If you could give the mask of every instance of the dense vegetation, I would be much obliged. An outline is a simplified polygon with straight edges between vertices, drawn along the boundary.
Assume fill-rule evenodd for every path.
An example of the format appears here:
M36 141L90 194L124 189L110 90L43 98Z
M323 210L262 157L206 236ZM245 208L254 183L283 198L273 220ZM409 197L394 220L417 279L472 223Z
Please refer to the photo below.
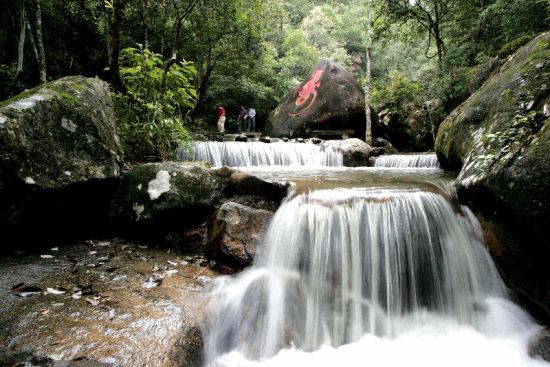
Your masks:
M344 65L364 84L365 80L365 51L368 29L372 29L372 102L375 110L391 109L404 116L428 101L441 105L443 115L463 101L478 85L483 72L494 59L505 57L536 34L548 29L549 7L547 0L267 0L17 0L3 3L0 21L0 99L4 99L46 80L74 74L100 77L112 83L121 131L130 156L137 160L149 156L168 158L181 139L185 140L188 130L200 130L214 126L214 110L217 105L225 105L229 113L228 128L235 124L238 105L255 106L259 125L291 87L305 78L319 58L330 58ZM371 11L370 18L366 12L368 3Z

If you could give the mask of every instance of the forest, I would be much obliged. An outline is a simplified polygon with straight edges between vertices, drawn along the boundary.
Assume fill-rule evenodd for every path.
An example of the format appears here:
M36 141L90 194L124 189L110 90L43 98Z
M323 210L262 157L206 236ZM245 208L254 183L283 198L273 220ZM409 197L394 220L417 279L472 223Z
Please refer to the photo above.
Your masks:
M69 75L97 76L111 83L120 132L128 158L139 159L145 156L169 157L181 140L189 139L189 132L215 127L215 106L227 106L229 126L235 125L239 106L253 106L258 112L258 123L260 130L268 114L292 87L305 80L319 59L328 58L340 64L355 75L364 87L366 82L366 52L368 48L372 71L368 82L374 111L390 110L403 117L427 103L438 105L437 115L440 120L478 88L492 62L506 57L548 27L549 5L546 0L162 0L24 0L4 1L0 31L0 101L46 81Z

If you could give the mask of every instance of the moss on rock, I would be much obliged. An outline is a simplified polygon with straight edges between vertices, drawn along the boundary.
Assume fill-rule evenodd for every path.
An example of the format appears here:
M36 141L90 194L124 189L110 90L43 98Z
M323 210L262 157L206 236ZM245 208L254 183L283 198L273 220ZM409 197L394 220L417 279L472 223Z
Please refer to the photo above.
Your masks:
M550 225L550 160L550 123L547 107L550 101L550 31L536 37L508 58L497 73L466 101L449 115L441 125L436 140L436 151L442 167L459 172L457 184L461 197L489 215L496 216L513 232L524 239L520 249L513 248L534 261L530 264L525 264L531 278L547 276L547 271L538 265L537 257L547 258L550 254L550 241L547 235L547 229ZM528 287L537 287L536 282L526 282L521 285L526 293L534 296L540 304L550 304L550 295ZM512 273L526 271L506 265L507 253L494 254L511 279L518 277ZM545 308L550 315L550 306Z

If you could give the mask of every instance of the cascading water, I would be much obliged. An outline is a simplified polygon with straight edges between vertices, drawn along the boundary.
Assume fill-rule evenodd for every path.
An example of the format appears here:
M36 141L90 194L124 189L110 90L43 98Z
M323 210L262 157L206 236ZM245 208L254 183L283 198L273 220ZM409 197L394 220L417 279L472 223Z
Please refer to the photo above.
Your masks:
M330 147L322 147L312 144L288 143L280 142L268 144L260 142L252 142L248 143L238 142L200 142L195 145L194 159L209 162L214 166L246 167L251 166L328 166L332 167L343 166L343 156L341 152L337 151Z
M346 366L542 366L548 364L529 358L526 353L526 339L538 328L525 313L508 299L507 291L483 245L479 224L466 207L454 208L442 195L410 189L337 189L316 191L297 196L284 203L274 216L259 257L252 268L233 278L221 277L213 293L213 301L205 337L205 356L207 366L332 366L339 364Z
M374 167L399 168L440 168L439 164L436 154L397 154L395 155L383 155L374 159Z

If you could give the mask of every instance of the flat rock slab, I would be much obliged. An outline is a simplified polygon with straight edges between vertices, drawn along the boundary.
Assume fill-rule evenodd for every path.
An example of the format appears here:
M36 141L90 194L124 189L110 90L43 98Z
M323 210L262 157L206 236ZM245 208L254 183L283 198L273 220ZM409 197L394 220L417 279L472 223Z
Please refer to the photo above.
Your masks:
M22 356L26 353L34 358L46 358L46 365L60 365L59 360L85 366L99 365L100 362L117 366L201 366L202 339L199 327L205 316L207 297L205 287L217 274L206 266L203 258L200 265L192 259L168 253L165 249L152 249L122 241L88 241L88 242L34 254L16 255L0 260L0 343L0 364ZM24 298L26 287L40 287L44 291Z

